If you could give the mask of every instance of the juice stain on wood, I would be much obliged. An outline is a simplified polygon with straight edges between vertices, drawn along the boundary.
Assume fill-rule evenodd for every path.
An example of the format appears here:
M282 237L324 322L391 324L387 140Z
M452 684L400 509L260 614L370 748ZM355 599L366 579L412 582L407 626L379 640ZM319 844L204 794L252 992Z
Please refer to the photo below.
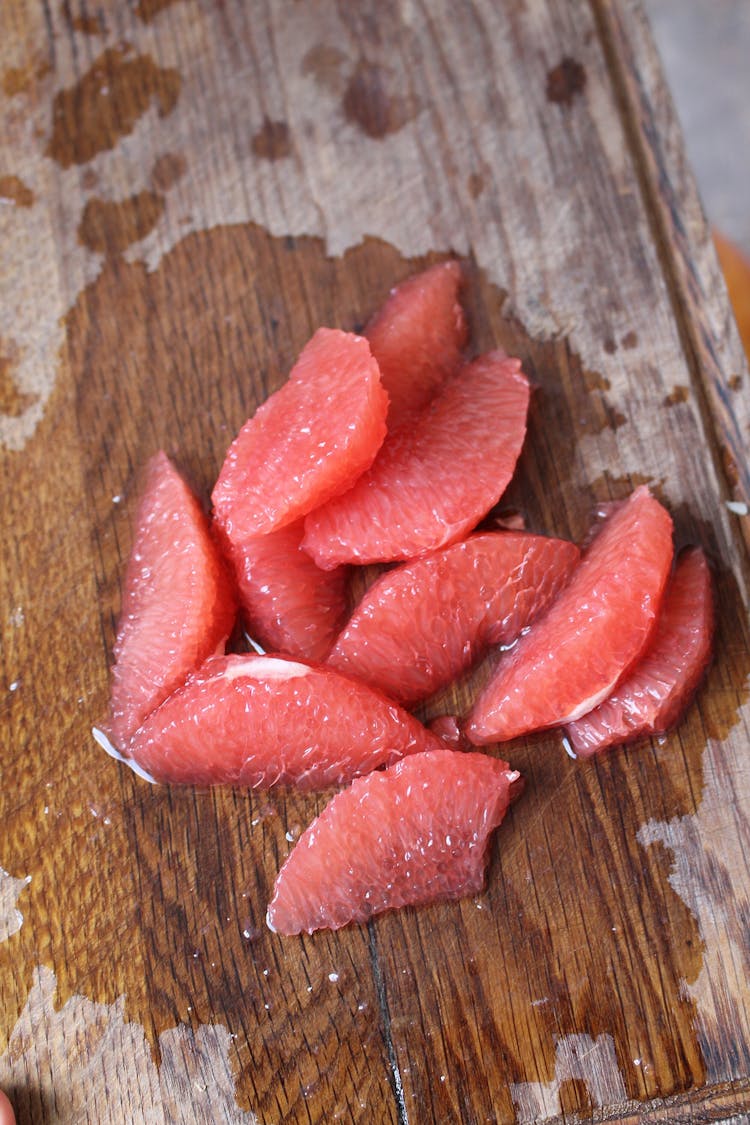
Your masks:
M394 75L383 66L361 60L349 80L343 97L342 106L346 119L356 125L370 138L381 139L388 135L399 131L418 114L420 106L414 97L402 95L393 89Z
M164 211L164 197L147 189L137 194L122 200L111 201L94 198L86 203L78 230L78 241L92 251L110 255L121 253L131 245L145 237L156 225Z
M23 391L19 386L14 376L14 371L18 361L18 350L13 342L0 339L0 413L14 418L19 416L36 400L36 396Z
M90 15L83 12L79 14L74 14L71 7L71 0L62 0L60 11L68 26L71 30L89 36L98 36L106 34L106 28L101 13Z
M471 198L476 199L481 195L485 188L485 181L484 176L480 173L474 172L469 175L467 179L467 189Z
M739 483L739 469L733 454L731 450L725 445L721 443L720 448L723 469L727 480L731 488L735 488Z
M310 48L302 59L301 68L301 73L306 76L311 76L320 87L334 94L339 93L343 90L345 83L343 68L347 61L347 55L339 49L333 46L320 43Z
M560 63L549 71L547 76L546 95L549 101L567 108L571 106L575 97L583 93L586 86L587 78L585 70L582 64L566 55Z
M282 159L290 155L292 150L289 126L284 120L271 120L265 117L261 127L253 136L251 142L251 150L255 156L272 161Z
M54 98L52 112L52 131L46 154L64 168L87 162L99 153L113 149L121 138L131 133L137 122L152 104L156 104L160 116L166 116L174 110L179 96L181 80L177 70L160 66L148 55L134 56L128 46L106 49L74 86L58 91Z
M677 384L672 389L665 397L664 402L664 406L672 406L687 402L690 396L689 388L682 384Z
M157 158L151 173L151 182L156 191L166 192L183 178L187 169L187 161L181 153L166 152Z
M5 203L11 203L19 207L26 208L33 206L35 199L33 191L16 175L5 175L0 177L0 207Z
M135 10L136 16L144 23L148 24L153 20L163 11L177 3L181 2L181 0L139 0Z
M34 89L35 85L50 73L52 68L49 60L38 57L21 66L11 67L4 71L2 79L2 90L9 97L14 97L18 95L27 95Z

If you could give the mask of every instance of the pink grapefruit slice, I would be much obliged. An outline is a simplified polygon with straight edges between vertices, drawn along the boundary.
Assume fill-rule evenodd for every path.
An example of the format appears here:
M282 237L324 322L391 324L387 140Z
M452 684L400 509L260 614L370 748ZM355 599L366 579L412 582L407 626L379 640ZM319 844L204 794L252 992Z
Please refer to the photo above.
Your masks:
M443 386L438 395L413 423L404 425L391 434L371 468L347 492L307 516L303 546L321 567L329 569L346 562L371 563L414 558L463 538L500 498L511 478L524 440L530 388L519 361L493 351L468 364Z
M322 571L301 547L304 523L298 522L260 536L249 538L235 545L224 537L225 553L232 563L246 626L250 635L268 651L285 653L294 657L315 662L324 662L346 618L348 568Z
M503 741L534 730L572 722L602 702L639 659L650 639L672 562L672 522L667 512L650 494L646 487L640 487L622 504L615 507L589 545L569 584L503 660L469 715L465 731L473 744Z
M135 537L124 580L122 606L114 648L109 731L114 743L122 748L151 711L158 707L207 657L222 647L233 627L236 605L233 587L209 531L208 523L198 501L164 452L153 455L146 468L145 485L137 513Z
M407 706L422 700L457 678L487 651L492 644L509 644L554 597L569 579L579 559L578 547L569 542L521 532L489 532L471 536L466 540L384 573L366 593L330 652L329 665L360 679Z
M482 754L440 750L407 758L389 769L356 780L349 789L335 796L316 820L303 833L279 873L266 919L271 929L286 936L325 928L337 929L352 922L364 922L373 915L389 909L479 894L484 886L490 836L505 815L518 773L510 770L508 764Z
M647 735L666 732L679 721L696 691L711 657L714 623L714 610L711 574L705 555L699 548L688 548L681 553L666 590L652 641L645 655L626 678L619 683L612 694L594 709L566 726L566 734L577 756L588 757L611 746L630 742Z
M443 744L414 718L375 691L327 668L310 665L279 656L234 655L211 658L153 713L132 738L127 755L157 781L203 785L225 784L262 788L285 784L312 790L345 783L353 777L416 752L440 748Z
M216 520L233 543L283 527L348 488L372 462L385 436L388 399L380 381L379 368L364 337L321 327L303 349L285 385L267 399L243 427L229 450L212 496Z
M447 378L455 372L461 361L461 351L467 341L466 319L458 299L462 278L461 266L455 261L445 261L409 278L394 288L381 308L369 321L364 331L379 366L383 384L389 396L388 427L391 432L407 417L419 411L426 406Z

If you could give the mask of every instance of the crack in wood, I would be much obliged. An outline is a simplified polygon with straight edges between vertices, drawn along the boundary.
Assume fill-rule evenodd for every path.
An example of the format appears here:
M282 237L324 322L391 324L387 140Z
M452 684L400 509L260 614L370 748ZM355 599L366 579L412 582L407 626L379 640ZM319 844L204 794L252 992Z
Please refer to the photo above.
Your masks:
M372 920L367 923L372 973L376 990L390 1070L389 1081L394 1096L399 1125L409 1125L402 1080L395 1047L391 1031L391 1020L384 976L379 962L374 924Z

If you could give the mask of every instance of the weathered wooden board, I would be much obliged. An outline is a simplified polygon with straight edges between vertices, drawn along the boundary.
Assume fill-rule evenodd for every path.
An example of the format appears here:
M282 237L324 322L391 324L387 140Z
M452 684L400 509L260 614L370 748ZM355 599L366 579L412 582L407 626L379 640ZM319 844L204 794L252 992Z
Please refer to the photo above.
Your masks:
M645 20L634 0L519 0L243 3L239 0L132 0L127 4L5 0L0 8L0 413L2 782L0 796L0 1084L10 1092L21 1121L458 1122L557 1120L572 1111L592 1120L739 1120L750 1112L748 670L748 523L725 504L748 499L749 378ZM587 764L568 760L555 733L505 748L529 784L495 840L487 895L463 903L382 917L366 928L285 941L264 928L265 901L280 861L324 798L151 788L100 753L89 730L106 715L107 674L140 465L164 446L207 498L230 437L282 378L300 347L319 323L358 326L394 283L428 260L451 253L465 261L475 345L502 344L521 355L539 387L521 467L504 503L523 510L532 528L580 538L593 505L647 480L673 512L679 541L700 540L715 560L719 606L718 657L688 719L670 737ZM464 683L441 702L465 708L472 688Z

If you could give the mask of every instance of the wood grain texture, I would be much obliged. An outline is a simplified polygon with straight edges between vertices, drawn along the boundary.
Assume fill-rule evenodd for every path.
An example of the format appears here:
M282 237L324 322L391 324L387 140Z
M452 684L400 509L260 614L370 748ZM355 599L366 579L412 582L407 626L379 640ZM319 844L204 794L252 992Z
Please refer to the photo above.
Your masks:
M51 6L12 0L0 6L0 237L0 433L2 744L0 751L0 1078L23 1121L433 1122L622 1121L729 1121L750 1114L748 671L748 530L725 502L748 500L748 376L716 261L640 7L597 0L393 0L364 4L183 0ZM554 732L502 748L529 783L494 843L488 892L478 900L385 916L362 928L289 941L270 934L262 919L278 864L325 798L151 788L100 753L88 731L106 715L107 675L141 465L164 446L207 500L227 444L247 416L279 383L318 324L357 328L398 279L451 252L464 260L473 340L478 350L500 344L521 357L536 385L527 446L502 507L523 512L531 529L581 538L594 505L648 480L673 513L679 542L700 540L716 565L719 625L717 659L689 716L673 735L593 762L570 762ZM432 702L425 716L467 707L483 670Z

